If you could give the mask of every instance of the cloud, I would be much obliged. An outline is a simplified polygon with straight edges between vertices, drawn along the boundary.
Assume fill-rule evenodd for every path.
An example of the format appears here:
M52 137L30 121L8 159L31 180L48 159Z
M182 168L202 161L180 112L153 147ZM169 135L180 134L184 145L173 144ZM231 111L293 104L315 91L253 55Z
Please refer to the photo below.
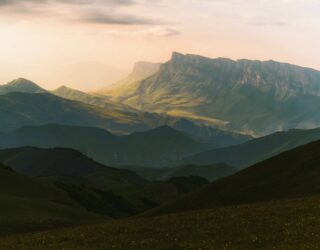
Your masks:
M85 22L99 24L107 24L128 25L147 25L160 24L161 22L156 20L140 17L132 15L125 15L119 14L109 11L90 11L78 20Z
M42 16L43 17L55 17L75 20L80 22L84 22L96 24L105 24L128 25L158 25L163 23L159 20L152 19L145 17L132 14L122 14L118 11L124 7L128 7L143 3L136 0L41 0L0 0L0 8L2 12L11 15L15 14L19 15L24 14L32 14L34 18Z
M135 30L127 31L111 30L107 31L107 34L110 35L118 37L128 36L135 37L139 37L144 36L148 37L152 36L159 37L169 37L181 35L181 33L179 30L169 27L161 26L157 26L147 29Z
M0 0L0 6L7 6L21 4L30 4L30 3L39 5L56 3L73 4L79 5L88 4L99 4L97 3L108 5L129 5L134 4L134 0Z
M249 23L252 25L259 26L270 26L281 27L288 26L289 24L288 22L274 21L254 21Z

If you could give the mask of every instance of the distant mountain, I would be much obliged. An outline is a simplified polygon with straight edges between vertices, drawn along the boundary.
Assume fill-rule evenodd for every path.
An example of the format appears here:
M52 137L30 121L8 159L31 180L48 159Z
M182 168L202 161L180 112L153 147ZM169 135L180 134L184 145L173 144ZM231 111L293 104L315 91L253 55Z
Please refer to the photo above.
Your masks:
M210 207L249 203L282 199L287 199L311 196L320 193L319 181L320 175L320 140L286 152L257 164L232 176L221 179L206 187L189 195L185 196L154 211L150 214L156 214L176 212L184 212L190 210L212 208Z
M111 92L114 96L118 91L122 92L124 88L125 88L129 93L132 87L131 85L149 77L158 72L161 66L161 63L141 62L139 62L134 65L134 68L130 75L127 76L127 77L120 81L110 86L100 90L95 93L100 94L108 94L108 96Z
M105 130L96 128L71 126L57 125L52 124L38 127L25 127L18 129L11 133L3 134L0 140L0 148L11 148L25 146L31 146L48 148L57 147L73 148L80 151L98 161L107 165L116 166L140 166L157 167L166 166L205 149L206 145L197 142L184 133L166 126L161 127L144 132L139 132L124 136L116 136Z
M171 60L161 66L159 71L152 76L138 82L134 82L125 86L115 86L114 91L104 92L115 100L120 100L139 109L157 112L164 112L172 115L200 119L211 124L231 130L246 132L258 135L265 135L280 130L295 128L314 128L320 125L320 113L317 108L320 104L320 72L315 70L273 61L259 61L241 60L235 61L222 58L212 59L194 55L184 55L177 53L173 53Z
M214 164L216 165L201 166L193 165L189 165L171 168L162 168L158 169L152 168L136 168L130 169L146 179L154 181L167 180L174 177L179 177L198 176L206 179L211 182L216 180L233 174L239 171L235 168L225 164Z
M320 129L304 130L293 129L288 131L274 133L270 135L255 139L239 145L203 152L187 158L183 161L186 163L198 164L202 165L218 163L222 162L240 168L244 168L261 161L269 158L283 152L294 148L320 139Z
M41 125L49 123L58 123L72 125L81 125L98 127L110 129L110 130L124 132L122 131L130 132L144 130L150 128L146 123L142 121L134 115L116 110L109 111L99 107L75 101L68 100L48 93L35 94L23 93L10 93L6 95L0 95L0 106L2 107L0 110L0 131L9 131L23 126L34 125Z
M107 97L90 94L74 89L64 86L62 86L51 92L52 93L63 98L71 100L78 101L103 108L109 111L119 111L130 114L131 113L139 113L139 111L135 109L125 105L111 101L109 97L108 99Z
M187 133L195 139L207 143L212 147L234 145L250 139L250 137L228 132L221 131L197 122L167 115L140 111L125 105L111 101L105 97L92 95L65 87L62 87L53 92L55 94L47 93L38 93L34 94L28 93L9 93L5 95L0 95L0 104L2 108L0 111L0 132L10 131L23 126L36 126L51 123L97 127L103 128L119 134L126 134L139 131L144 131L161 126L168 125L179 130ZM222 141L220 135L224 136Z
M42 88L35 83L26 79L22 78L20 78L10 82L5 85L0 85L0 93L1 95L6 94L13 92L32 93L43 93L48 92Z

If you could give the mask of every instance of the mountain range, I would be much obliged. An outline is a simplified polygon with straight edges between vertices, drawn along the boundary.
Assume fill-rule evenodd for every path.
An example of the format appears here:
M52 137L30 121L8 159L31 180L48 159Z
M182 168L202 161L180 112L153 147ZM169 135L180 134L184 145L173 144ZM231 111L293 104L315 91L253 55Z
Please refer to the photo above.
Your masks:
M275 133L262 137L254 139L239 145L216 149L194 155L184 159L184 163L202 165L218 163L222 162L236 167L242 169L249 166L274 156L283 152L314 141L320 140L320 129L300 130L302 129L294 129Z
M174 52L171 59L162 65L157 73L143 80L122 86L115 87L116 91L103 92L115 101L120 101L141 110L145 110L157 112L164 112L176 116L188 117L201 120L221 128L258 135L265 135L280 130L284 130L292 128L314 128L320 125L320 115L317 109L319 105L320 83L320 72L315 70L273 61L261 61L241 60L235 61L223 58L213 59L195 55L185 55Z
M36 127L29 126L18 129L10 133L0 135L0 148L10 148L26 146L32 146L46 148L60 147L71 148L78 150L99 162L108 165L121 167L126 166L140 166L157 167L166 166L181 160L186 157L206 149L208 145L199 143L184 133L167 126L160 127L149 131L132 133L133 134L119 136L102 129L90 127L70 126L54 124L50 124Z

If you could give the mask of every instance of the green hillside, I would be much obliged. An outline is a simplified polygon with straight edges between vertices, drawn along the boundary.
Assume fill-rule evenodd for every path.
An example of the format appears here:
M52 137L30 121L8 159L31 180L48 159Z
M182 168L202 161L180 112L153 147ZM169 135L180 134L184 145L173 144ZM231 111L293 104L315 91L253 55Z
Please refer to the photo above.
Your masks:
M52 183L38 180L18 174L9 169L0 165L0 212L1 216L0 221L0 234L20 231L24 231L76 224L85 223L91 221L96 221L101 218L97 215L92 214L88 212L69 197L66 193L59 189Z
M181 212L193 210L211 208L217 206L235 205L240 204L274 200L304 197L314 195L318 195L320 192L319 180L320 176L320 140L286 152L252 166L229 177L221 179L202 189L168 204L167 204L148 213L153 214L158 214L176 212Z
M171 168L159 168L161 169L155 168L132 168L131 170L137 173L141 176L149 180L167 180L173 177L197 176L207 179L209 181L214 181L223 177L231 175L237 172L237 168L224 164L215 164L213 165L202 166L198 165L190 165L182 166Z
M155 249L159 250L176 249L235 249L246 250L265 249L286 250L319 249L319 238L320 223L319 196L304 199L272 202L257 204L219 208L188 213L168 215L159 217L112 221L98 225L82 226L74 228L46 231L37 233L6 236L0 238L0 249L20 250L29 249L38 250L46 249L50 250L61 249L93 250L104 249Z
M224 162L225 163L237 167L241 169L254 164L291 149L320 139L320 129L302 130L295 129L293 130L279 132L266 136L255 139L239 145L218 149L200 153L185 159L184 162L188 163L204 165Z
M184 133L166 126L143 132L122 136L116 136L102 129L88 127L68 126L52 124L38 127L24 127L6 135L3 135L0 141L0 148L8 148L26 146L32 146L46 148L58 147L71 148L78 150L97 161L107 165L116 166L149 166L151 167L164 166L171 164L193 154L201 151L207 148L207 145L199 143Z

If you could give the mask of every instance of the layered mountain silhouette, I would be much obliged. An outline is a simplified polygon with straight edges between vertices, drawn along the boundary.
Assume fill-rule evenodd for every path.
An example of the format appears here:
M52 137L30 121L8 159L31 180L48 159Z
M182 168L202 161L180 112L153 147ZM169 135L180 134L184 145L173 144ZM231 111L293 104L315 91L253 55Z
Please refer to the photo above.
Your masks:
M0 211L1 215L0 234L7 234L13 232L36 230L54 227L58 225L68 225L86 223L93 221L103 220L105 218L89 212L75 201L64 191L55 186L52 182L47 182L19 174L8 168L0 164Z
M6 94L0 95L0 104L4 108L0 110L0 115L3 119L0 122L0 132L13 130L22 126L31 125L40 125L52 123L98 127L110 130L116 133L125 134L139 131L143 131L165 125L168 125L179 130L187 133L197 140L207 143L212 147L217 147L237 144L249 140L250 136L224 131L206 125L196 120L189 120L177 117L154 113L140 111L129 106L112 101L105 97L86 93L65 87L61 87L51 93L42 89L37 85L27 80L19 79L12 89L6 89Z
M241 169L269 158L283 152L314 141L320 140L320 129L303 130L293 129L288 131L278 132L270 135L255 139L239 145L202 152L193 156L189 157L184 160L185 163L190 163L203 165L223 162L237 167Z
M174 199L181 195L195 190L209 183L204 179L199 177L182 176L179 178L171 178L162 182L149 182L130 170L117 169L105 166L96 162L77 151L70 149L61 148L45 149L30 147L24 147L22 148L0 150L0 161L19 173L32 177L36 177L46 184L54 186L71 201L76 202L89 211L105 215L109 217L124 217L133 215ZM171 193L167 194L170 189Z
M206 148L206 144L199 143L184 133L167 126L160 127L155 129L143 132L139 132L123 136L117 136L105 130L96 128L86 127L68 126L51 124L38 127L25 127L18 129L11 133L3 134L0 143L0 148L9 148L25 146L31 146L48 148L57 147L73 148L80 151L98 161L107 165L116 166L142 166L155 167L166 166L181 160L185 157L201 151Z
M213 165L202 166L198 165L188 165L171 168L132 168L133 171L137 173L141 176L149 180L153 180L157 181L166 180L176 177L196 176L204 178L211 182L216 180L233 174L239 170L237 168L224 164L215 164Z
M292 128L314 128L320 125L320 115L317 109L319 105L320 83L320 72L315 70L273 61L260 61L240 60L236 61L222 58L212 59L194 55L185 55L174 52L171 60L161 66L158 72L144 80L123 86L115 91L106 92L105 94L111 96L115 100L122 101L139 109L160 112L166 112L171 114L202 119L212 124L234 130L261 135Z
M178 212L182 212L199 209L205 209L220 206L233 205L283 199L289 199L305 197L319 194L320 190L319 182L320 172L319 162L320 160L320 140L280 154L274 157L257 164L232 176L221 179L198 191L177 200L149 213L156 214Z

